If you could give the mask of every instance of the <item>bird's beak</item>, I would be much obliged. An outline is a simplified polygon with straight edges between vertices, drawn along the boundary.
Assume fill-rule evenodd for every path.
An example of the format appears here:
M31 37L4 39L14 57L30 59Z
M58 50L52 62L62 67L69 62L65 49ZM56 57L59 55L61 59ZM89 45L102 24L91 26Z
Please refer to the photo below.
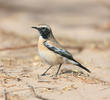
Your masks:
M37 27L31 27L38 30L40 29Z

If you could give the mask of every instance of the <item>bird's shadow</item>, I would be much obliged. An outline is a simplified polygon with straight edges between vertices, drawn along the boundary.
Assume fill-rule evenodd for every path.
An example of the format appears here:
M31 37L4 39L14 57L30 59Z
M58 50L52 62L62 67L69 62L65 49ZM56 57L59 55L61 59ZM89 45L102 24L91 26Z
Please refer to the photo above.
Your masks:
M64 71L62 70L60 74L72 73L74 72L72 70L68 70Z
M72 74L74 76L85 76L85 73L81 71L77 70L76 71L72 70L71 70L65 69L67 70L63 70L60 72L60 76L62 74Z

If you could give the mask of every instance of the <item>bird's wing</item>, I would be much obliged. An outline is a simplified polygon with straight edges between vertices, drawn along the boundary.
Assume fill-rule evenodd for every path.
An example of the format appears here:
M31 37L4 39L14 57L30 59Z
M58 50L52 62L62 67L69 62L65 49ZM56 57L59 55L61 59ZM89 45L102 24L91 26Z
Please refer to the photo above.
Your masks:
M74 59L73 58L71 54L67 51L65 49L59 48L59 45L57 48L57 45L54 46L50 43L46 41L43 42L43 43L46 48L47 46L47 48L55 53L56 53L64 57L69 59L70 60L74 61L75 63L74 64L85 70L90 73L91 71L82 65L77 61Z
M71 54L67 51L63 49L56 46L57 45L54 46L48 42L46 41L43 42L44 46L46 46L49 50L53 51L53 52L58 54L62 56L71 60L74 60Z

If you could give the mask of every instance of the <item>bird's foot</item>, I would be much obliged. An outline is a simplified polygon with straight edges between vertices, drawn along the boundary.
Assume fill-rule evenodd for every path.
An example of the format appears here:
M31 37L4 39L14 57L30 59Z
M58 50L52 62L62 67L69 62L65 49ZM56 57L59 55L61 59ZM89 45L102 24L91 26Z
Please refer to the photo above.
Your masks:
M56 74L54 75L49 76L53 78L53 79L57 79L57 75Z
M41 76L45 76L47 74L44 73L42 74L41 75Z

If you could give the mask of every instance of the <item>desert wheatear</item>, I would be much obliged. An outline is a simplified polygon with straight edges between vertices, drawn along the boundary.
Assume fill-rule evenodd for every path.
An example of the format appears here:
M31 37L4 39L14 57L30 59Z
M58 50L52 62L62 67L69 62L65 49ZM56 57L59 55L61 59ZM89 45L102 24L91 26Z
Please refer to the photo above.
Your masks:
M36 27L31 27L38 30L40 34L39 40L38 43L38 50L39 54L43 59L44 61L50 65L50 67L41 75L45 75L48 70L53 66L55 65L59 65L59 67L56 73L56 77L57 76L60 69L62 65L65 61L65 59L71 61L74 65L78 66L83 69L90 73L90 70L85 67L82 65L72 57L72 54L70 53L62 47L54 37L52 33L52 32L51 28L47 25L43 24L41 24Z

